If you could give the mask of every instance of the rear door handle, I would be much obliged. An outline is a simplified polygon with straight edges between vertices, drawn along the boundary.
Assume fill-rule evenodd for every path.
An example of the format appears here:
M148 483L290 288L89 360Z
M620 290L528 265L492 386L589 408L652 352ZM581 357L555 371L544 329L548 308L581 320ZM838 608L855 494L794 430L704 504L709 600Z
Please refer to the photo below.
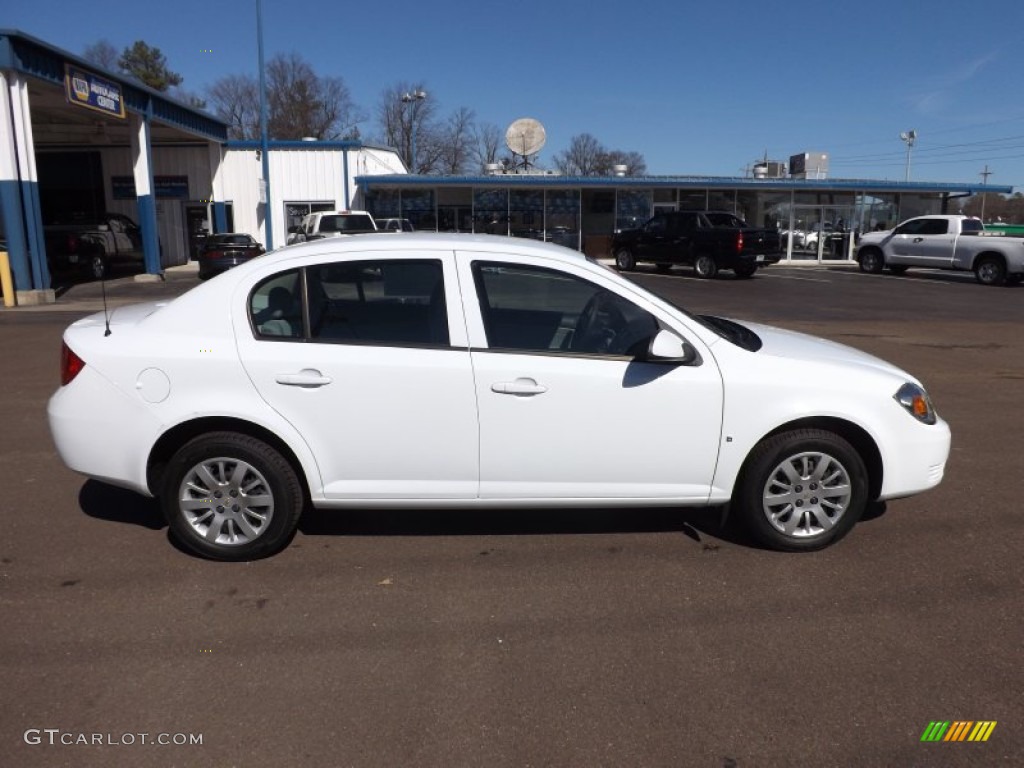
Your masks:
M495 383L491 385L491 389L494 393L527 396L541 394L547 391L547 387L539 384L533 378L517 378L515 381Z
M276 374L275 380L277 383L288 386L296 386L306 388L315 388L330 384L333 380L331 377L322 375L320 371L313 369L304 369L297 373Z

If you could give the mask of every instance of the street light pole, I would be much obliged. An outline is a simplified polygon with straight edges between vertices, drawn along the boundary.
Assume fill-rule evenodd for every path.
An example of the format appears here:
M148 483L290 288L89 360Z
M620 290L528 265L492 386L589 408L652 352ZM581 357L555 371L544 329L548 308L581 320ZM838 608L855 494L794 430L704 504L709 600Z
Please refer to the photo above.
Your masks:
M427 94L423 89L418 89L411 92L404 93L401 98L403 105L408 104L412 105L410 111L410 136L411 140L410 159L410 173L416 174L416 112L415 102L427 99Z
M989 171L987 164L984 169L979 175L983 177L981 215L980 217L983 224L985 220L985 205L987 196L985 190L988 178L993 172Z
M910 181L910 168L911 150L916 140L917 135L915 130L912 129L907 132L901 132L900 137L907 145L907 154L905 174L905 181Z
M273 250L273 234L269 163L269 155L267 101L264 56L262 13L262 0L257 0L258 53L260 101L260 139L262 166L264 206L264 216L266 247L267 251Z

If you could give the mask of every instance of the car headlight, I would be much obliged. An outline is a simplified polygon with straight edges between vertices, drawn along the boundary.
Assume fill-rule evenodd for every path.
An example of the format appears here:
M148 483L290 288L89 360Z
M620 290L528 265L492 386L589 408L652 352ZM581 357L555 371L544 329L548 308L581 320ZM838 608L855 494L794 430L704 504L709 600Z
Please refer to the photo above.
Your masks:
M894 396L895 400L915 418L925 424L935 424L937 419L934 407L926 391L919 385L909 382L900 387Z

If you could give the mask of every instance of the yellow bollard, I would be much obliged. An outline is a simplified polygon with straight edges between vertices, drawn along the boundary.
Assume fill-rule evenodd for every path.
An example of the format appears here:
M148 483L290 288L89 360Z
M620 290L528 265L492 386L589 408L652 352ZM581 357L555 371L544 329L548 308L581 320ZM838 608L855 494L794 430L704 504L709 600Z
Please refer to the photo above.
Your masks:
M4 307L15 307L15 297L9 261L9 257L7 251L0 251L0 285L2 285Z

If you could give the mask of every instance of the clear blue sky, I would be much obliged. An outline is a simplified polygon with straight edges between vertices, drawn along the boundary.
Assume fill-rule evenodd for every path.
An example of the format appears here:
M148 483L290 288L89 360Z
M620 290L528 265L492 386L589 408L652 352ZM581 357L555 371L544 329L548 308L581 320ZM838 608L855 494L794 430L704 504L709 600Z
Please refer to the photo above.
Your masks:
M906 151L899 132L914 129L919 135L910 161L913 180L974 182L987 163L990 183L1024 188L1024 3L1017 0L924 4L907 0L733 2L557 0L492 3L475 0L301 3L264 0L264 38L268 58L278 52L300 52L321 75L342 76L361 109L372 115L383 90L400 82L422 81L442 116L464 105L476 111L478 120L504 126L524 115L543 121L549 140L539 159L544 166L577 133L589 132L610 148L642 152L652 174L738 175L767 151L770 159L785 160L796 152L821 151L831 155L831 177L903 180ZM154 2L121 0L19 2L0 0L0 27L15 28L75 53L103 37L120 49L140 38L161 49L188 89L199 93L224 74L257 72L256 0ZM361 125L364 137L376 134L375 125Z

